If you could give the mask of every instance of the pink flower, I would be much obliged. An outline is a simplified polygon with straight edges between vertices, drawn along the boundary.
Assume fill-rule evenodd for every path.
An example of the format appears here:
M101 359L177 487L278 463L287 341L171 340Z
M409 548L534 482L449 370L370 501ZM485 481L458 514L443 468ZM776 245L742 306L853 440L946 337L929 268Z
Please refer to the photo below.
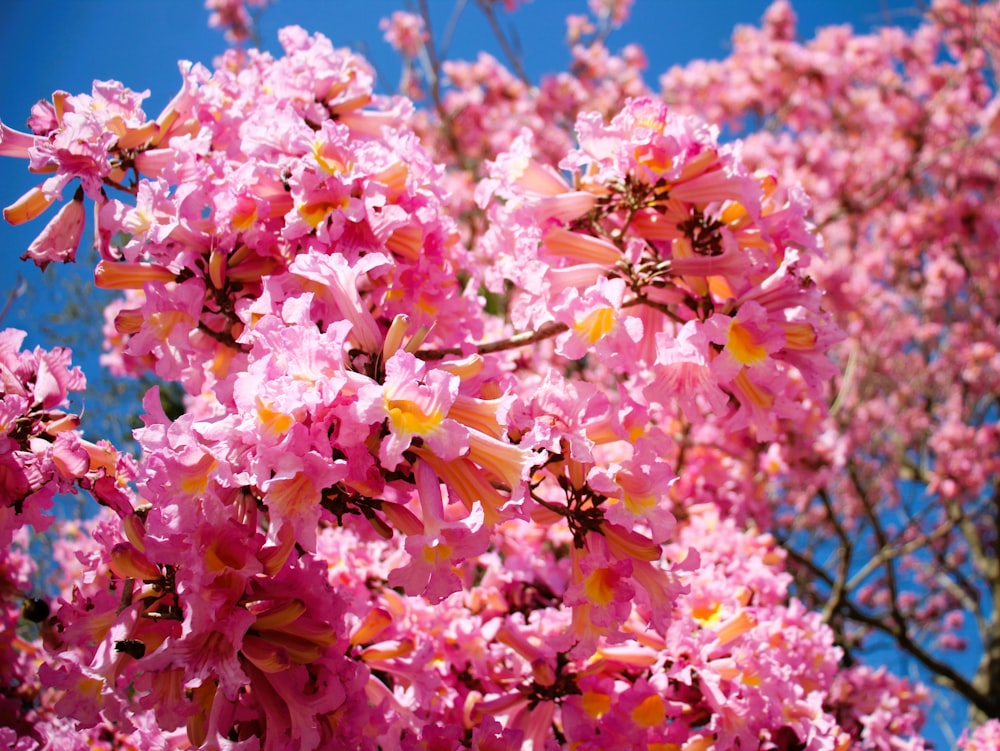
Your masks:
M635 590L631 582L632 562L626 558L620 559L609 552L603 538L598 535L588 535L585 550L574 552L572 580L564 596L564 604L572 607L576 632L585 643L591 644L597 635L614 629L625 621L631 611Z
M755 368L760 372L772 366L770 357L786 344L785 331L769 319L768 312L754 301L743 304L735 316L714 315L705 323L705 330L710 341L723 346L721 353L712 360L712 371L723 384L732 380L742 367Z
M82 188L78 188L73 200L65 205L60 210L32 242L26 252L21 256L21 260L32 259L42 271L52 262L74 262L79 243L84 229L85 219Z
M625 367L622 359L631 346L638 342L642 335L642 322L638 317L625 314L622 310L622 304L626 289L624 280L599 277L594 284L580 293L571 288L556 309L557 320L567 323L570 329L557 340L557 353L569 359L580 359L590 352L598 353L609 367Z
M363 351L373 354L381 351L383 337L378 325L362 301L358 289L364 275L379 272L391 264L391 259L381 254L371 253L351 264L343 255L321 255L316 253L298 255L289 268L290 273L315 284L307 285L307 289L314 291L318 300L332 305L342 318L349 320L353 325L352 338Z
M410 561L389 573L388 581L390 586L402 586L408 595L423 595L430 603L435 604L462 588L464 583L458 575L458 564L484 552L489 542L489 530L484 524L484 513L481 505L477 504L464 520L436 524L434 530L425 534L407 535L405 548L410 557Z
M146 294L141 311L142 323L138 331L130 336L125 351L130 356L140 358L150 355L154 358L156 372L161 378L176 379L188 364L201 361L204 355L195 336L206 295L203 279L192 278L178 284L165 284L155 281L145 283ZM108 271L119 270L128 264L114 263L108 266Z
M291 525L294 539L308 550L316 549L316 530L321 514L322 491L347 477L346 462L334 461L315 452L309 452L302 457L286 452L273 465L272 476L260 484L264 493L263 498L269 509L278 532L284 524Z
M34 143L35 136L31 134L21 132L10 128L0 120L0 156L8 156L24 158L28 158L29 154L29 149Z
M419 54L428 37L423 18L417 14L400 11L395 11L390 18L383 18L378 26L385 32L384 39L405 58L416 58Z
M623 24L628 20L633 0L589 0L588 4L591 12L599 19L613 27L617 27Z
M992 719L971 731L965 730L958 742L958 751L992 751L1000 747L1000 720Z
M358 394L357 414L360 419L369 423L384 419L390 433L382 440L379 450L379 460L386 469L394 469L403 459L403 453L417 439L436 455L445 460L457 458L469 449L469 430L446 416L458 393L458 378L442 370L430 369L406 350L399 350L385 364L385 384L365 387Z
M728 408L728 396L722 391L711 368L711 346L703 326L693 321L685 324L674 338L665 333L657 334L657 372L660 376L645 389L648 398L665 404L676 400L687 419L697 423L704 419L704 409L699 400L704 399L704 403L714 414L725 414Z
M210 27L223 29L227 40L234 44L246 41L250 36L253 21L246 5L255 6L259 8L265 7L270 0L205 0L205 8L211 11L208 22Z
M569 14L566 19L566 41L568 46L572 46L576 44L585 36L594 33L596 29L588 16L581 14Z

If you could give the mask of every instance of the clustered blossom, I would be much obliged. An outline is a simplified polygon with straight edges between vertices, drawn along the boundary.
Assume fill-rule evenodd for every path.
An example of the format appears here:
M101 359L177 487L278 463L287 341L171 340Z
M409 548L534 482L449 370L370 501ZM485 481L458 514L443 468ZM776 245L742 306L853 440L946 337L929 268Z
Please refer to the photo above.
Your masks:
M79 431L80 416L66 411L69 393L83 391L86 381L81 369L70 365L70 351L64 348L20 350L27 332L12 329L0 330L0 545L8 546L19 528L30 523L36 531L44 531L52 521L53 500L57 494L77 492L79 488L87 490L102 504L118 509L129 507L129 492L125 483L133 477L134 465L128 457L121 455L107 442L95 443L83 439Z
M799 40L791 3L774 2L759 27L741 26L733 34L731 55L721 61L696 61L661 76L662 95L676 110L707 117L743 136L746 162L785 178L795 174L813 201L813 213L823 234L825 257L810 266L828 309L847 336L833 351L841 367L830 383L831 414L809 444L800 429L778 435L768 451L780 468L775 519L784 539L795 542L800 583L822 607L829 598L832 620L843 624L843 642L858 646L874 625L930 671L940 671L939 650L963 650L969 642L993 643L998 625L995 604L986 594L995 588L1000 431L996 411L1000 367L1000 298L992 281L1000 277L1000 210L986 197L1000 178L996 61L1000 55L1000 3L935 0L912 31L889 27L859 35L844 25L821 29L811 39ZM948 681L986 717L1000 713L1000 675L995 658L986 657L973 675L955 673ZM830 549L829 540L850 541Z
M997 748L1000 744L1000 720L992 719L971 731L965 731L959 740L958 747L960 751L986 751Z
M0 641L0 717L10 718L0 730L0 739L7 740L10 747L14 745L10 737L5 738L4 733L12 736L31 734L32 718L23 716L22 707L31 706L36 700L37 685L26 679L35 668L31 656L37 649L18 633L18 623L25 613L43 618L47 615L40 599L32 597L32 578L38 568L26 550L27 530L22 528L12 535L14 544L9 540L4 544L0 565ZM32 608L41 609L36 613L31 612Z
M287 749L737 748L830 750L886 748L875 728L892 700L903 702L896 733L918 750L920 715L907 682L843 668L832 629L790 591L783 550L757 524L766 477L780 472L781 455L748 469L732 458L791 429L820 431L832 367L824 352L841 337L806 271L820 254L803 192L773 172L750 170L738 145L721 145L715 128L647 96L621 97L611 117L586 112L540 152L533 127L485 145L481 131L469 137L484 178L474 187L468 164L434 158L444 141L418 137L431 124L406 99L373 94L373 71L361 57L294 26L279 32L284 55L230 51L214 70L184 63L182 89L155 120L146 120L139 96L112 82L95 84L92 96L58 94L35 110L29 134L3 128L0 154L28 158L53 177L6 212L16 221L34 218L76 180L96 206L97 286L124 294L105 315L110 364L120 373L150 373L185 389L185 413L168 418L155 387L144 398L138 465L80 439L57 407L83 383L65 351L22 353L20 332L0 333L4 410L0 477L12 491L0 531L12 537L25 522L40 528L52 493L84 486L108 507L78 547L73 580L53 602L36 649L46 696L22 716L31 729L18 751L53 747L74 737L146 747L281 751ZM422 31L413 17L397 17L387 28L402 52ZM457 221L454 206L477 207L479 229ZM594 4L616 24L630 3ZM506 110L487 106L469 116L486 123ZM29 255L41 261L70 259L59 250ZM485 313L491 298L503 300L504 316ZM511 100L528 97L511 78Z
M254 24L252 16L253 11L248 9L248 5L259 10L265 7L271 0L205 0L205 8L211 11L208 22L210 27L224 29L227 40L235 44L244 42L252 37Z
M715 132L701 122L671 114L662 103L638 98L605 126L599 116L582 115L577 127L580 147L559 164L574 175L572 186L552 170L532 159L532 135L525 130L510 152L496 161L477 195L483 206L494 194L506 200L491 207L492 226L479 245L486 286L498 292L504 282L516 285L509 314L516 327L555 325L566 330L557 340L556 354L576 360L588 352L613 371L635 377L632 392L642 391L650 403L679 407L693 424L722 417L721 428L729 432L751 426L762 440L773 438L775 421L799 419L835 370L821 353L840 336L820 307L820 294L803 272L816 252L816 241L803 221L808 207L801 191L783 189L772 174L749 172L741 163L738 146L718 146Z
M424 19L418 15L397 10L390 18L381 20L380 27L383 31L386 41L406 59L417 58L428 38Z
M47 730L61 713L37 678L46 656L40 641L31 639L22 629L24 623L46 621L51 609L43 593L31 583L37 568L26 531L29 524L37 534L50 528L54 520L55 498L84 490L107 508L109 514L122 513L133 504L127 483L136 476L132 458L118 453L108 442L87 442L78 429L81 417L67 411L69 393L83 390L86 380L79 368L70 366L70 352L66 348L21 350L26 333L15 329L0 330L0 552L0 718L0 738L11 748L32 749L49 734ZM73 729L65 720L51 732L57 735ZM60 572L72 577L73 565L57 566ZM73 553L84 555L82 546Z

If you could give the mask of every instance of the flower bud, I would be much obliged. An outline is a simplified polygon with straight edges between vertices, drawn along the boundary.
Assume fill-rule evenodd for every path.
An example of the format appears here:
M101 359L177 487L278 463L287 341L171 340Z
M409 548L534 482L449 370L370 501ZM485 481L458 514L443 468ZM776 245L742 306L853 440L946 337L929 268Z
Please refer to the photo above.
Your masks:
M129 542L123 542L115 545L111 550L110 567L113 572L122 579L129 578L144 581L154 581L162 577L159 567L148 560L145 555Z
M4 208L3 213L4 219L13 225L18 225L36 218L50 206L54 199L45 195L41 186L37 186L23 195L12 205Z

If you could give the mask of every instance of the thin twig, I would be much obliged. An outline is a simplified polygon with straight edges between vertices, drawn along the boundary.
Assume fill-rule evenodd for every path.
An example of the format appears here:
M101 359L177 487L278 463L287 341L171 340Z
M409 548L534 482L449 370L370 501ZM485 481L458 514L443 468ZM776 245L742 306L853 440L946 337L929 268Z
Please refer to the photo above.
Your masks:
M483 12L500 46L519 79L529 87L531 84L518 53L512 46L504 33L494 12L492 0L477 0L477 4Z
M530 345L553 337L568 330L568 326L564 323L554 322L548 322L535 331L523 332L501 340L474 345L475 352L480 355L504 351ZM436 361L448 356L459 356L465 353L461 347L453 347L436 350L424 350L415 352L415 356L426 361Z
M440 56L443 58L447 56L447 53L456 30L459 19L466 5L467 0L457 0L441 40L440 49Z
M15 300L23 295L27 289L27 284L21 275L18 275L16 285L9 293L3 307L0 311L0 322L2 322L12 307Z

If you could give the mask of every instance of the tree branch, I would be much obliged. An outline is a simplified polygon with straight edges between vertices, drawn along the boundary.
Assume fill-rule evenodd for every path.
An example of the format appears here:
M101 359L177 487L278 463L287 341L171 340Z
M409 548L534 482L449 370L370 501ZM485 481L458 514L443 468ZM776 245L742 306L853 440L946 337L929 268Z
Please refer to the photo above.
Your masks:
M553 337L568 330L568 326L564 323L554 322L548 322L535 331L525 332L501 340L474 345L475 353L480 355L503 351L533 344ZM436 350L422 350L414 353L417 358L427 361L437 361L449 356L460 356L466 353L459 346Z
M477 0L477 4L485 15L497 41L518 77L526 85L531 86L530 81L524 69L519 53L513 48L499 24L493 9L493 0Z

